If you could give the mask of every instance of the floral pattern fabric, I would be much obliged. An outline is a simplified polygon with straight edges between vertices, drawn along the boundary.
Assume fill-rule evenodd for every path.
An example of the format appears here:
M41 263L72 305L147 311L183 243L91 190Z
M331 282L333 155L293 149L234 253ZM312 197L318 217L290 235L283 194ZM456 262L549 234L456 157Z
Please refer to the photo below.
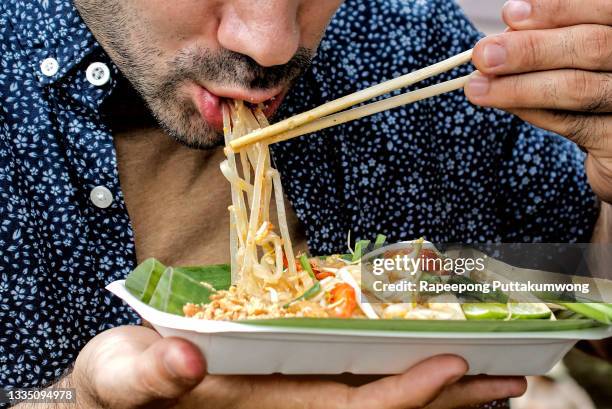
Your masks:
M0 2L0 388L45 386L63 374L89 339L109 327L139 322L133 311L104 290L106 283L123 278L135 265L134 237L120 187L112 133L100 113L100 105L112 94L120 73L93 37L69 0L7 0ZM460 91L387 112L273 147L273 157L283 176L286 192L305 227L313 253L343 252L349 230L354 238L371 238L383 232L393 241L424 236L433 241L481 242L502 241L540 241L563 242L588 240L597 214L596 199L587 184L583 166L583 153L568 141L525 124L507 114L470 105ZM430 64L472 47L480 36L454 2L447 0L347 0L333 19L310 70L300 79L287 99L280 116L290 115L368 86ZM97 87L86 80L87 66L98 61L110 66L111 80ZM97 208L90 198L91 190L102 185L114 198L109 208ZM41 69L41 62L52 57L58 62L58 71L49 77ZM421 86L467 73L472 68L465 66Z

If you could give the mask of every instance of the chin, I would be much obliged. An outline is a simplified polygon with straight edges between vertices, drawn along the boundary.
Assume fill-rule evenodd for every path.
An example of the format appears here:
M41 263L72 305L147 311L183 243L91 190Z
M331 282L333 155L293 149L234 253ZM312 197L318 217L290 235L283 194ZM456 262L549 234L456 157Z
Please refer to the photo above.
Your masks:
M157 113L154 112L157 121L164 131L170 136L182 145L193 149L206 150L215 148L224 145L224 138L223 133L204 121L199 114L194 114L191 112L183 112L172 115Z
M214 130L204 133L199 132L194 134L190 133L186 134L166 129L166 132L179 143L191 149L206 150L213 149L224 145L224 139L223 135Z

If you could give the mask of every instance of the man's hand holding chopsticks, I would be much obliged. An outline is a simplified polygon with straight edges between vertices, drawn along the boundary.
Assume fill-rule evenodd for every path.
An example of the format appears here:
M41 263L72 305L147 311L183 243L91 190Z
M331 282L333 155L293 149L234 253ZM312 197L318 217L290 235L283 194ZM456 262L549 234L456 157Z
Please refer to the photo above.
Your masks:
M476 74L466 87L466 95L475 104L503 109L511 112L539 127L558 133L574 141L588 152L586 167L590 182L595 191L604 201L612 202L612 0L509 0L503 8L503 17L510 29L502 34L490 36L480 41L474 50L473 61L482 75Z

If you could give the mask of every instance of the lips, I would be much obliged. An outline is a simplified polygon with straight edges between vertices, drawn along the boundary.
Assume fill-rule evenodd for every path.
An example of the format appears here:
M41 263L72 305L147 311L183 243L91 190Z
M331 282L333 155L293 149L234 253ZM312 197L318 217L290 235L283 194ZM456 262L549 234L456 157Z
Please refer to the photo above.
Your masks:
M237 100L241 100L253 106L260 104L264 105L263 114L269 118L274 114L280 105L285 94L282 88L267 90L258 90L248 91L236 89L218 88L211 87L207 88L198 85L198 91L196 97L196 104L203 120L219 131L223 129L223 102L230 99Z
M221 98L205 89L206 88L201 88L196 98L196 104L203 119L209 124L217 130L223 129L223 119Z

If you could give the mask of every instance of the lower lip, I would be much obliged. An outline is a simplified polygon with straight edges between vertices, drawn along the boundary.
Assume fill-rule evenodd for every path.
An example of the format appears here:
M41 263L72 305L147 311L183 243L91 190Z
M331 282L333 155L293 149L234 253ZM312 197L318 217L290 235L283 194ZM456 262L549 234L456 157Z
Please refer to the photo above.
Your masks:
M203 119L214 128L219 131L223 129L223 122L222 103L221 98L211 93L202 87L199 87L199 91L196 100L196 104Z
M204 120L215 129L218 131L223 131L223 102L221 98L202 87L199 87L199 91L195 101L201 116ZM263 112L268 119L273 115L279 107L286 93L283 92L277 96L270 102L268 107Z

